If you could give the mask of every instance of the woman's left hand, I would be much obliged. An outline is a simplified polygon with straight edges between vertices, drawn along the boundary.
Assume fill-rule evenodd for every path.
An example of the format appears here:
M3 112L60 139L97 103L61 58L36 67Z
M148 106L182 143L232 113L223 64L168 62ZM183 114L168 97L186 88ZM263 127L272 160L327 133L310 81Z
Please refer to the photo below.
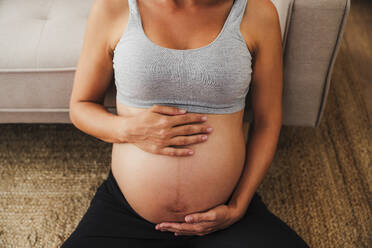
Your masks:
M156 229L162 231L169 231L174 232L175 236L182 235L193 235L202 236L227 227L231 225L239 220L241 215L239 213L236 209L228 205L223 204L204 212L190 214L185 216L185 222L164 222L160 223L155 226ZM192 216L192 220L188 219Z

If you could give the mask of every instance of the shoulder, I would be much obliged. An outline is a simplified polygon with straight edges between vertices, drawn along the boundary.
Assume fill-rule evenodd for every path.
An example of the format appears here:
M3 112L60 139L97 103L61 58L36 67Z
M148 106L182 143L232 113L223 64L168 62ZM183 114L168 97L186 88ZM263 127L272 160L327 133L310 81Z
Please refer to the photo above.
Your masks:
M272 34L276 35L280 29L279 15L277 9L272 0L248 0L246 7L244 15L245 23L245 29L250 31L249 33L253 40L253 50L257 50L257 47L261 40L262 40L266 37L268 37Z
M245 12L249 12L249 15L253 17L264 25L267 25L271 23L275 22L279 20L277 9L272 0L248 0Z
M125 19L128 15L129 11L128 0L94 0L92 3L87 21L87 28L91 33L95 33L95 41L101 40L106 43L107 50L112 54L112 48L115 41L117 39L116 34L122 29L121 24Z
M120 16L120 12L122 11L123 7L125 8L124 4L122 3L126 1L112 0L94 0L90 8L89 15L87 20L87 24L92 26L96 26L97 29L104 30L111 26L112 26L112 22Z
M121 14L124 10L128 9L128 1L118 0L94 0L92 4L90 12L92 13L90 14L98 15L103 18L107 19L114 18Z

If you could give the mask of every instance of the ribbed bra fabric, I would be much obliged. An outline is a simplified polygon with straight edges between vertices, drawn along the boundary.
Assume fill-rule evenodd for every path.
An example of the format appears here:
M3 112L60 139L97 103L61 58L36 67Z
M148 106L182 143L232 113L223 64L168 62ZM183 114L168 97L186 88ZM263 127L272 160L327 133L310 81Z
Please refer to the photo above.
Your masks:
M155 43L148 38L144 31L141 18L136 0L128 0L130 14L128 20L128 24L114 50L113 58L114 80L117 92L116 99L119 103L133 107L148 108L155 104L185 108L188 112L226 114L239 111L245 107L245 99L250 86L252 70L251 66L252 56L240 31L240 25L247 2L247 0L235 0L220 32L214 40L205 46L193 49L182 50L163 47Z

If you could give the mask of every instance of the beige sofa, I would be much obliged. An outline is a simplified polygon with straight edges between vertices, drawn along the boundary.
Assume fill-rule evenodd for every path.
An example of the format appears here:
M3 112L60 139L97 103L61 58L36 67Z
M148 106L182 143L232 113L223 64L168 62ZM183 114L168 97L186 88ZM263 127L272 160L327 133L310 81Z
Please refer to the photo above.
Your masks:
M1 0L0 6L0 123L71 123L68 112L69 97L72 89L73 77L82 44L86 21L93 0ZM327 97L332 69L339 46L350 7L350 0L272 0L278 10L282 32L284 51L283 125L291 125L317 127L322 117ZM111 113L116 113L115 106L116 89L113 82L107 92L104 105ZM244 121L252 121L252 113L250 107L250 94L248 94Z

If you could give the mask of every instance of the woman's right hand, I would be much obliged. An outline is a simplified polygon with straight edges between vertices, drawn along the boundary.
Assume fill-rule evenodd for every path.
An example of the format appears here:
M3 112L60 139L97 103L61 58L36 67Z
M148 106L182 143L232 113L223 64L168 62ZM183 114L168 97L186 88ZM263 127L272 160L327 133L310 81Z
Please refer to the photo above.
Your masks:
M202 138L203 134L208 134L212 131L207 131L208 125L200 123L206 121L201 118L204 114L192 113L185 113L179 112L180 109L176 107L160 105L153 105L153 106L140 113L139 114L129 118L127 123L128 127L127 138L128 143L132 143L143 150L149 152L157 154L175 156L182 156L193 155L188 152L193 150L192 149L184 148L177 148L172 146L182 146L204 142Z

